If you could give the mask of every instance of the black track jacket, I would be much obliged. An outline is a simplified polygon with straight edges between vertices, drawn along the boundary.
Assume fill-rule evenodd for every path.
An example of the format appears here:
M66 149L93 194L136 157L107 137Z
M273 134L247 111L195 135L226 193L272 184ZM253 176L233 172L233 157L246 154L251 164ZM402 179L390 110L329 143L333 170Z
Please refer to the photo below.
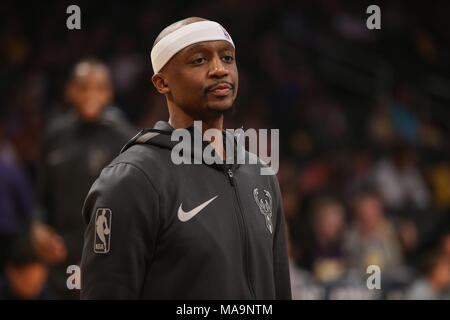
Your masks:
M291 294L283 208L279 184L275 175L260 175L260 168L264 165L258 159L258 164L174 164L171 159L171 149L179 142L171 140L172 127L166 122L159 121L153 129L145 129L124 146L120 155L107 166L93 185L85 201L82 214L86 226L81 267L81 299L291 299ZM224 131L224 139L232 139L236 149L236 138L230 133ZM246 157L254 156L246 152ZM194 132L193 126L187 129Z

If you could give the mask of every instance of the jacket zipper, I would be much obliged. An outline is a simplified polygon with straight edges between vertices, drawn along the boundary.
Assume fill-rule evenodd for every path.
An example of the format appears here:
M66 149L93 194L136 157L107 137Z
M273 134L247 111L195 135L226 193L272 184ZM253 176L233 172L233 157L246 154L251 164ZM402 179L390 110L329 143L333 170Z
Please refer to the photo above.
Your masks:
M251 296L255 298L253 287L251 282L249 270L248 255L248 242L247 233L248 233L246 224L242 209L241 203L239 195L233 174L232 170L229 168L227 171L227 173L230 183L234 190L238 205L239 210L238 219L240 230L243 237L244 243L243 249L244 253L245 268L247 283Z

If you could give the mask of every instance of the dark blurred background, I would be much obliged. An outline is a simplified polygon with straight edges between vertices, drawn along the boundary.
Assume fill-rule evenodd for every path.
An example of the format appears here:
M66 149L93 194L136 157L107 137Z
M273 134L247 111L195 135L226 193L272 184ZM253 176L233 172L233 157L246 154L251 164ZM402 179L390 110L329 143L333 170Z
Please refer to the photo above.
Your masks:
M168 117L164 98L152 87L150 53L154 39L165 26L185 17L198 16L217 21L227 29L236 45L240 84L235 113L226 119L227 128L280 128L280 168L278 175L282 190L289 237L293 296L299 299L450 299L450 26L448 1L382 1L375 2L328 0L314 1L191 1L187 2L67 1L25 2L3 0L0 4L0 208L1 298L76 298L76 294L64 294L67 265L77 263L81 223L69 211L80 213L83 199L101 169L119 152L121 144L140 130ZM81 7L81 30L68 30L66 9L71 3ZM377 4L381 9L381 30L367 30L368 4ZM381 290L368 290L366 267L377 264L381 271ZM103 112L91 122L82 117L83 93L90 88L85 109L97 103ZM85 58L98 68L83 80L74 75L74 66ZM69 147L66 166L56 150ZM102 62L110 69L101 76ZM59 285L52 284L52 277L59 278Z

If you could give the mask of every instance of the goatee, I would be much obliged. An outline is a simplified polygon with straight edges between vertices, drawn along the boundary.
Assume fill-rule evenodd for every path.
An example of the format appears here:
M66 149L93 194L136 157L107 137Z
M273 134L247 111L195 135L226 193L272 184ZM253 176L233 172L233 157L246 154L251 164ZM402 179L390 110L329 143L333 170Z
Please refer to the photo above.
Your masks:
M236 110L234 103L232 106L226 109L222 110L220 110L214 109L208 106L206 106L206 110L207 110L209 115L213 117L218 118L223 115L234 115Z

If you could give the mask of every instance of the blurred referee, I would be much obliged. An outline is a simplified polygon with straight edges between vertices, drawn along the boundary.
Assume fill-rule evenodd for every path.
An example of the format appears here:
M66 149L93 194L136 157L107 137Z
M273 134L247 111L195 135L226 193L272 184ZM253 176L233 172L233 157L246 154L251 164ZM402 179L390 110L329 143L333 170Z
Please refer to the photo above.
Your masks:
M80 215L84 199L90 187L102 170L120 151L123 144L133 136L132 129L119 109L111 105L113 94L110 73L106 65L96 59L87 59L79 62L74 66L65 89L65 98L71 108L68 112L54 118L48 127L42 148L42 153L39 168L38 191L38 219L33 226L33 243L38 255L51 265L49 276L49 288L52 299L79 299L79 291L67 289L67 266L72 265L79 265L83 246L83 225Z

